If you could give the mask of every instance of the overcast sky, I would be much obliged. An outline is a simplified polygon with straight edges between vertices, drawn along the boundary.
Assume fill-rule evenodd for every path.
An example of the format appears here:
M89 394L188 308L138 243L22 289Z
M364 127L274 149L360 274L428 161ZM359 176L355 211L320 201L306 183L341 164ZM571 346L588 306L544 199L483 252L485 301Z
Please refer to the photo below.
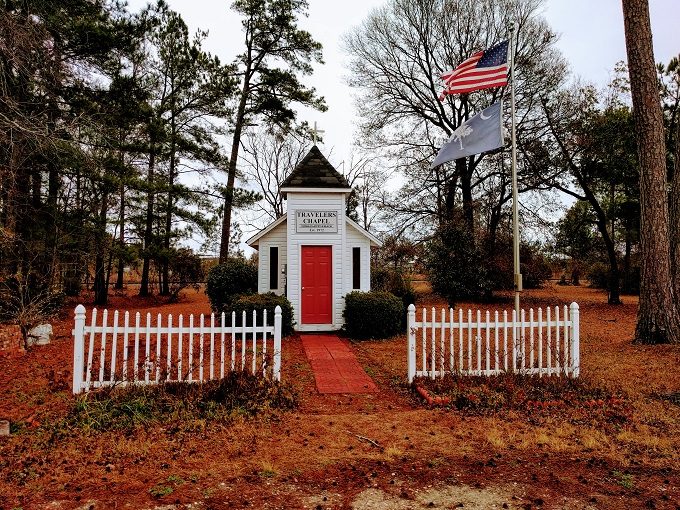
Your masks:
M318 67L314 75L305 80L312 85L326 98L329 109L324 113L308 110L300 111L300 119L318 123L320 128L325 130L323 151L330 154L331 161L338 166L343 159L348 158L355 125L354 109L350 88L344 84L346 55L342 53L340 39L343 34L361 22L373 8L384 4L387 0L310 0L309 17L301 23L323 46L325 65ZM625 60L625 45L621 4L621 0L547 0L544 15L550 24L560 35L558 46L570 63L574 75L599 85L607 84L616 61ZM231 61L241 47L242 35L239 16L230 10L228 0L167 0L170 6L181 14L193 32L199 28L209 32L205 45L207 50L217 55L225 62ZM656 61L667 63L671 57L680 53L680 39L677 34L680 17L680 0L650 0L650 7ZM136 11L146 4L146 0L129 0L131 10Z
M385 4L389 0L309 0L309 16L300 23L323 45L324 65L318 66L313 76L305 78L305 83L314 86L326 99L328 111L323 113L307 109L299 110L299 120L307 120L312 126L315 121L324 132L324 143L319 146L332 163L342 172L342 162L349 159L356 121L351 90L345 83L347 57L341 50L341 36L363 21L372 9ZM558 46L570 64L573 76L602 87L609 82L615 63L626 58L621 0L546 0L543 14L554 30L560 34ZM199 28L210 32L204 44L206 50L219 56L223 62L230 62L242 48L243 34L239 16L230 9L231 0L167 0L170 6L181 14L193 33ZM680 17L680 0L649 0L656 61L667 63L671 57L680 53L680 38L677 34ZM131 9L134 13L147 4L147 0L128 0ZM243 224L244 239L248 238L253 228Z

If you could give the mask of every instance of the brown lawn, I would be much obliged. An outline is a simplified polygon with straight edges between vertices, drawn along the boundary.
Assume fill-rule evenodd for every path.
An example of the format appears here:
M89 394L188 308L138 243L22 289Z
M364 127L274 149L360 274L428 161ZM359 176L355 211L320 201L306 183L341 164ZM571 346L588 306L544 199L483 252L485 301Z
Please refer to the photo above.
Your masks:
M449 409L430 409L406 387L405 337L353 344L358 358L380 388L380 394L326 396L316 395L312 371L304 356L299 337L284 339L283 377L300 391L299 409L228 422L200 421L179 426L160 423L128 432L85 432L80 429L57 431L51 425L63 418L74 401L69 388L72 362L71 319L67 312L56 328L57 338L53 343L21 355L0 358L0 417L13 421L13 435L0 439L0 508L455 508L680 508L680 405L665 396L680 392L680 346L632 346L637 299L625 296L623 306L608 307L604 294L586 287L551 287L523 294L523 306L563 305L575 300L581 305L581 374L594 384L624 392L630 409L629 419L621 424L583 423L575 425L561 415L543 415L539 421L512 411L472 414ZM204 294L191 292L177 305L115 295L110 308L179 314L209 312ZM510 306L510 300L487 306L491 310ZM426 297L425 305L442 305L434 297Z

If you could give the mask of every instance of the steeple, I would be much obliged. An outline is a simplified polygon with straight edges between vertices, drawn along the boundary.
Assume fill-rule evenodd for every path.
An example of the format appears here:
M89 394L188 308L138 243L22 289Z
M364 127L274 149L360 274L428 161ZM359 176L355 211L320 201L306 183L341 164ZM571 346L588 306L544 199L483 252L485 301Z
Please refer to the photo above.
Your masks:
M349 192L351 187L346 178L337 171L327 160L315 144L309 152L282 184L281 191L284 194L292 188L319 188L343 190L345 192Z

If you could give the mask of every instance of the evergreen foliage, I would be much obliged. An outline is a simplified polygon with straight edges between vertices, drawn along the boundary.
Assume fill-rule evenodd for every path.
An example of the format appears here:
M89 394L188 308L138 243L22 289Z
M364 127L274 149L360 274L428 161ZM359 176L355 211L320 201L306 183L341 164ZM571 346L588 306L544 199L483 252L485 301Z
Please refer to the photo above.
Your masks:
M196 234L214 237L225 192L204 178L212 172L226 168L228 160L218 138L226 132L236 81L234 66L226 66L203 49L204 31L191 36L183 19L160 0L133 16L123 3L99 0L70 0L66 2L4 2L0 12L0 72L0 278L22 278L42 288L77 296L83 290L94 290L94 303L105 305L111 280L122 289L128 269L142 259L141 295L157 292L176 297L179 271L170 268L183 240ZM257 198L246 192L235 204L239 208Z
M232 258L223 263L216 266L211 269L207 277L206 286L206 293L210 301L213 311L217 312L221 312L229 306L242 295L248 295L257 292L258 285L257 280L258 274L257 267L253 264L241 258Z
M353 339L382 339L391 337L401 332L405 314L402 300L389 292L375 291L367 292L353 291L345 296L345 307L343 314L345 321L345 329L348 336Z
M308 5L306 0L235 0L231 8L241 15L244 32L244 47L234 64L240 80L236 111L233 116L233 128L227 180L224 196L220 249L220 262L225 261L229 255L229 245L231 225L235 196L235 182L242 135L258 118L271 127L289 128L296 119L295 105L307 106L322 111L327 110L323 98L318 96L314 88L306 86L300 77L313 73L312 63L322 63L322 45L314 40L311 34L298 26L298 17L306 15Z
M488 266L484 261L483 253L476 245L471 235L461 222L447 222L439 228L425 250L425 264L433 290L448 301L449 306L454 307L457 302L463 299L482 299L490 293L493 287L493 283L488 272Z
M252 325L252 312L257 310L257 320L256 325L261 327L263 318L262 310L267 310L267 325L272 326L274 325L275 310L276 306L280 306L282 310L282 335L285 336L292 334L294 325L293 316L293 308L289 300L284 296L272 292L261 294L242 294L230 303L224 306L223 311L229 315L234 311L236 314L236 325L242 326L242 315L245 310L246 314L246 325Z

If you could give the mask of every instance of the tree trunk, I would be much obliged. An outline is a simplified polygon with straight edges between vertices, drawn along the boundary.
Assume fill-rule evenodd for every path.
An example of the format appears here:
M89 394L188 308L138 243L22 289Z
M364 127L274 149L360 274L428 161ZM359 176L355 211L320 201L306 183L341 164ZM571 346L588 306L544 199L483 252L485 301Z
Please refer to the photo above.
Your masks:
M119 226L120 231L119 234L119 246L120 252L118 260L116 283L114 287L117 289L122 289L124 281L124 262L123 255L125 247L125 238L124 234L125 230L125 189L124 184L121 179L120 190L120 203Z
M497 240L498 230L502 217L503 211L503 207L505 203L505 193L506 189L504 179L501 183L501 189L497 204L492 207L489 221L488 232L488 236L486 244L487 250L487 254L490 256L495 253Z
M627 52L640 167L640 197L641 219L640 231L641 283L637 325L634 340L639 343L680 343L680 329L671 275L668 208L666 197L666 171L664 131L658 88L657 75L653 52L648 0L623 0L623 9Z
M455 161L456 169L460 176L460 180L462 196L463 215L467 231L470 233L471 239L474 239L474 213L472 187L472 171L465 157Z
M625 293L632 294L633 286L632 286L631 263L632 241L631 224L631 220L627 218L625 225L625 249L623 275L623 292Z
M453 218L456 202L456 194L459 177L458 173L453 173L455 174L447 179L445 175L443 181L438 178L436 185L437 195L438 193L437 206L437 213L439 224L443 224L449 221ZM442 201L440 190L443 190L444 197Z
M155 147L153 141L150 145L149 163L148 168L147 184L149 188L147 195L147 206L145 227L144 240L144 250L143 265L139 296L147 296L150 294L149 287L150 251L153 240L153 219L154 197L154 185Z
M46 246L49 276L51 283L56 283L58 277L59 255L59 241L58 202L58 197L60 182L57 166L55 162L49 162L48 179L47 211L46 234Z
M228 259L229 253L229 247L231 222L235 180L240 141L245 119L245 112L248 96L250 92L250 67L246 71L235 123L232 141L231 153L229 162L227 184L225 192L225 196L223 216L219 257L219 263L222 264Z
M606 215L595 196L583 179L581 185L588 200L595 213L597 219L596 223L599 231L603 239L607 253L610 268L608 282L608 304L622 304L620 298L620 274L614 240L610 234L608 228Z
M16 173L15 188L11 198L14 215L14 223L16 235L14 243L15 247L12 267L12 271L20 271L25 274L28 272L28 263L32 259L28 252L30 229L33 224L33 218L30 207L30 183L29 170L26 168L17 168Z
M670 240L671 246L671 269L674 286L676 303L676 308L680 309L680 122L676 121L675 127L676 127L673 178L672 179L670 197L670 228L671 236Z
M610 267L608 283L608 304L613 304L617 305L622 304L620 297L620 274L617 257L613 240L608 237L604 239L606 247Z
M165 222L164 245L164 254L162 258L162 272L161 295L170 295L169 284L169 260L171 236L174 193L174 182L176 167L175 152L176 154L176 125L174 113L171 116L170 162L169 168L168 185L167 206ZM173 111L174 109L174 100L173 102Z
M94 285L94 304L99 305L107 305L108 291L107 273L105 265L105 245L108 194L105 190L102 194L102 200L96 235L95 234L96 244L95 270Z

